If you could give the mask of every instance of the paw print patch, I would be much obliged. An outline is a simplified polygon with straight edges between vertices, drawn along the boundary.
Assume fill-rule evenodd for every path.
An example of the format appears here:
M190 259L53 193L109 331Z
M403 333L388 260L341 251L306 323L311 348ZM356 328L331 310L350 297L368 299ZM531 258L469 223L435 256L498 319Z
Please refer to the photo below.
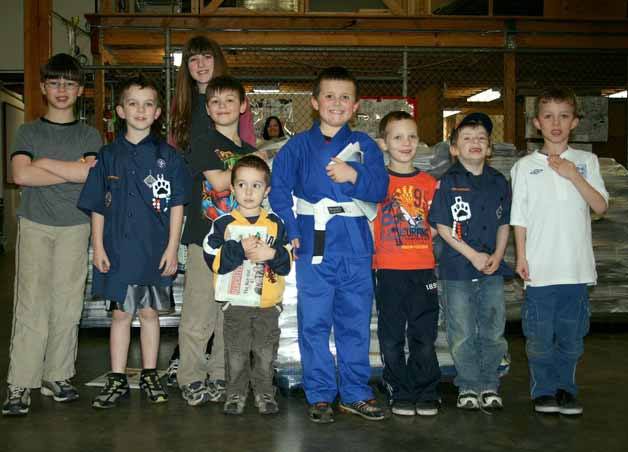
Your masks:
M171 193L171 189L170 182L164 178L164 174L159 174L152 184L153 199L152 204L154 208L158 212L166 212L168 208L168 204L170 199Z
M463 233L462 228L462 224L467 221L471 218L471 210L470 206L468 202L463 201L461 196L456 196L454 199L454 204L451 205L451 211L453 218L452 233L452 237L458 241L462 240Z

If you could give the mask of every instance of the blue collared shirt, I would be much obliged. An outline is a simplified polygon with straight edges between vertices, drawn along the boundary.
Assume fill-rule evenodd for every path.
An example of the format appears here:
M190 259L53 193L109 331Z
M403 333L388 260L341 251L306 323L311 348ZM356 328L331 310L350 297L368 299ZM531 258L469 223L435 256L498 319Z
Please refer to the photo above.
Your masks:
M500 172L485 164L481 175L476 176L469 172L460 162L456 162L440 179L439 188L435 194L429 214L429 222L434 228L438 223L454 229L454 209L462 221L458 221L458 231L465 242L477 251L492 254L496 247L497 232L500 226L509 224L510 217L511 195L510 184ZM444 248L439 260L439 278L447 280L469 280L487 276L475 269L469 260L445 243ZM503 261L495 274L506 276L513 274Z
M186 200L185 192L189 179L189 174L182 158L172 147L152 136L147 137L137 144L132 144L121 134L110 144L103 147L98 156L96 166L92 168L79 198L78 207L88 213L95 212L105 216L103 239L105 250L112 266L107 274L100 273L94 266L93 277L93 294L118 302L124 302L128 284L163 286L171 285L173 277L162 277L159 263L169 239L170 215L172 207L184 204Z

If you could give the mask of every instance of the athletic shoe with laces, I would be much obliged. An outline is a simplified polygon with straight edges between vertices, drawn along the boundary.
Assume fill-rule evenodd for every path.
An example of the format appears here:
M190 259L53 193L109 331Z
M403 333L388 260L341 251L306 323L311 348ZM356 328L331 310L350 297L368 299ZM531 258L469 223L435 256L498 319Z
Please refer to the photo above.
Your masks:
M343 412L357 415L367 420L377 421L382 420L385 418L383 410L379 405L376 400L373 399L369 400L362 400L351 403L339 402L339 409Z
M441 402L438 400L428 400L426 401L421 401L417 402L415 407L416 409L416 413L420 416L434 416L438 414Z
M231 415L239 415L243 414L246 403L246 396L239 394L232 394L228 396L223 408L224 414Z
M561 389L557 391L556 397L558 405L558 413L565 415L581 415L583 412L583 408L574 395L567 391Z
M151 403L163 403L168 401L168 395L160 381L159 376L156 369L143 369L141 373L139 382L140 388L143 392L143 393Z
M107 409L115 407L120 399L128 396L129 392L129 387L126 375L121 373L108 373L105 385L97 397L93 400L92 405L93 408L102 409Z
M469 410L475 410L479 409L480 405L479 406L478 396L476 392L471 390L464 390L459 393L456 404L457 408Z
M275 414L279 412L279 408L277 403L273 395L268 393L264 393L255 395L255 405L258 409L259 413L263 415Z
M491 410L499 410L503 409L503 402L501 397L497 392L488 390L489 391L484 391L480 394L479 399L480 406L484 409Z
M209 401L209 394L206 386L203 381L195 381L195 382L185 385L180 386L182 398L186 401L189 406L197 406L205 404Z
M166 372L166 383L168 387L175 387L178 385L177 380L177 375L180 361L178 359L174 359L170 361L170 362Z
M315 423L325 424L334 423L334 415L333 410L330 403L324 402L318 402L314 404L308 406L308 416L311 421Z
M45 396L52 396L56 402L70 402L79 399L79 394L77 390L68 380L54 381L47 381L43 380L41 384L40 393Z
M413 416L416 414L415 405L411 402L400 400L393 400L391 407L391 412L396 415L405 416Z
M555 396L545 395L544 396L540 396L534 399L534 411L541 413L559 413L559 406Z
M207 380L207 390L209 397L209 401L218 403L226 401L226 384L224 380Z
M30 393L30 389L14 385L9 384L7 388L7 396L2 408L2 414L6 416L22 416L28 414L29 412L31 402Z

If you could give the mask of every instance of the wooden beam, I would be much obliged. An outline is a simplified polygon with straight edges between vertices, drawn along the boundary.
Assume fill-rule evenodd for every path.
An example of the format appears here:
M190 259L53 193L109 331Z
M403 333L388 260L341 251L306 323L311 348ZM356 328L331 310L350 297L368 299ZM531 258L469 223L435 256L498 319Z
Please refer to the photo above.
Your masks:
M504 54L504 84L502 93L504 109L504 142L515 144L516 140L516 56L514 52L508 52Z
M200 14L205 15L210 15L216 12L220 6L221 6L224 1L225 0L211 0L211 2L206 6L201 6L200 10Z
M397 0L382 0L382 1L394 16L402 16L407 15L407 11L399 4Z
M52 39L51 34L52 28L50 15L52 11L52 0L24 0L24 77L25 121L31 121L44 114L45 110L45 104L40 88L40 68L48 59L51 55L51 47Z
M99 4L100 4L99 14L109 14L114 13L116 12L114 8L114 0L101 0Z
M441 106L441 99L442 91L439 85L430 85L416 94L417 108L418 129L420 140L430 145L434 145L442 140L443 122Z

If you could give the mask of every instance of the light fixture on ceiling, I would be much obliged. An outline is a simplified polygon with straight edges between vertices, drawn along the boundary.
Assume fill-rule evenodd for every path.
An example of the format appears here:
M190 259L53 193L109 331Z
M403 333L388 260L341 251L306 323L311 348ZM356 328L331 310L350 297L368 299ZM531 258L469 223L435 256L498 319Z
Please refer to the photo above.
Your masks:
M609 95L606 97L611 98L627 98L628 96L628 92L627 90L623 90Z
M460 110L443 110L443 118L446 118L457 114L461 112Z
M501 94L500 91L491 89L490 88L486 90L476 94L467 98L467 102L490 102L500 98Z
M253 93L260 94L271 94L278 93L280 92L279 85L278 83L270 83L272 84L268 84L258 85L253 87Z
M171 53L173 60L173 65L177 67L180 67L182 62L182 51L176 51Z

